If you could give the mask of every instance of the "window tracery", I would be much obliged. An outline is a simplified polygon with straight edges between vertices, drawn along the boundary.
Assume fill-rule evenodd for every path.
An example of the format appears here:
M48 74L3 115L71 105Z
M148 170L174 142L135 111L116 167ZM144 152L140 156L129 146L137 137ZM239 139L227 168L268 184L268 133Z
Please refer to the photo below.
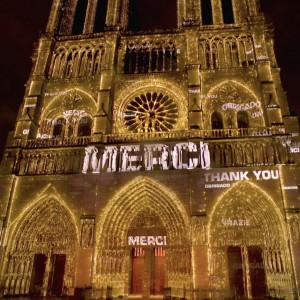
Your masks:
M255 56L254 47L251 36L246 36L242 35L237 37L232 36L207 38L200 39L199 44L199 56L202 69L217 69L222 68L235 67L248 66L253 64L255 60Z
M49 77L52 78L62 79L77 78L98 75L100 72L104 54L104 47L100 45L94 47L90 45L87 45L83 47L74 46L69 48L67 47L60 47L54 52L51 65L49 72Z
M172 130L174 126L177 122L178 116L178 108L175 102L169 96L162 93L158 93L154 92L153 93L147 92L149 93L138 95L127 104L124 111L124 123L128 130L134 132L147 132L168 131Z
M248 113L245 111L238 111L237 114L237 122L238 128L248 128L249 126L249 120Z
M214 129L222 129L224 128L223 123L223 121L222 114L216 111L212 113L211 118L211 128Z
M139 43L131 42L126 45L124 60L124 74L157 72L176 71L178 66L177 57L177 49L175 43L171 41L168 42L162 42L164 43L156 42L157 43L149 42Z
M66 265L64 279L65 286L69 287L73 286L74 281L77 238L76 228L68 211L56 200L52 199L48 199L41 203L26 216L22 220L17 229L9 244L10 251L7 257L7 273L5 274L4 295L22 295L30 293L30 286L35 254L44 254L49 264L53 253L66 255ZM40 293L44 287L40 285ZM48 284L48 279L43 284Z
M60 98L58 99L62 102L58 108L53 101L54 110L49 109L49 112L45 114L42 118L42 120L37 138L43 139L56 138L70 138L87 136L91 136L92 132L93 121L92 117L89 112L92 108L90 107L91 103L89 103L85 95L80 93L74 90L64 93L62 99Z

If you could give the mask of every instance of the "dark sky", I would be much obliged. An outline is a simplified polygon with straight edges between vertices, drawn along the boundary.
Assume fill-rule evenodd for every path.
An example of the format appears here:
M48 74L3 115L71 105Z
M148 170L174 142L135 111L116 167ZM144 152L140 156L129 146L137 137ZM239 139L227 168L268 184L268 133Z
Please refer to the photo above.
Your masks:
M29 75L31 67L31 61L30 57L32 53L34 43L37 41L40 30L44 32L52 0L0 0L0 31L1 43L0 52L1 56L0 71L1 77L0 86L1 90L0 105L0 156L9 130L13 130L19 105L22 103L24 92L24 86ZM270 18L273 22L275 29L275 50L278 62L281 69L281 75L283 86L287 93L291 109L300 115L300 99L298 99L300 84L300 50L298 45L300 36L300 17L299 12L300 4L300 0L262 0L262 6L264 11Z

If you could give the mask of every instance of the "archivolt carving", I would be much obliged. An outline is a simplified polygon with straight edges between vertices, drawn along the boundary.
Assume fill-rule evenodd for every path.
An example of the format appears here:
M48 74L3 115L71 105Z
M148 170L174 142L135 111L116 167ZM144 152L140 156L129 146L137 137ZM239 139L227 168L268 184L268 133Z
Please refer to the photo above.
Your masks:
M242 111L247 115L249 127L263 127L265 126L261 103L253 91L245 84L232 80L226 80L228 81L223 81L216 85L208 91L207 95L204 95L203 107L206 116L205 119L205 126L210 129L211 123L210 117L214 112L218 113L222 116L224 128L234 128L238 126L237 121L237 113Z
M191 231L191 236L193 239L193 244L196 245L206 245L208 241L207 232L207 222L206 218L200 217L193 217L192 220L191 224L191 228L192 232Z
M96 262L94 270L94 282L96 289L100 288L113 281L113 286L117 285L118 278L124 280L129 273L128 264L130 257L130 250L127 245L127 237L128 231L134 220L144 211L154 211L161 221L161 225L165 228L168 240L168 255L171 260L174 251L183 251L189 243L189 233L188 218L185 209L174 193L164 186L152 179L142 177L138 177L123 188L110 200L99 218L101 220L97 230L96 251ZM180 263L176 268L171 266L167 268L169 271L168 276L174 273L183 275L189 273L190 267L184 266Z
M38 138L70 137L87 135L91 135L92 121L92 117L96 110L96 102L94 98L86 92L76 89L69 90L55 93L52 94L59 94L43 109L38 136ZM88 133L81 132L84 127L89 127L89 129L85 129Z
M53 118L57 115L57 110L62 114L64 109L73 110L79 110L84 109L88 113L92 115L96 108L96 101L93 96L85 91L76 88L74 89L66 90L62 91L58 91L48 92L49 96L54 96L51 102L50 100L44 108L40 119ZM63 102L65 104L62 106Z
M6 271L4 294L10 295L27 294L29 291L34 259L35 254L44 254L49 260L52 254L62 254L66 255L66 261L64 281L64 286L69 287L74 286L75 275L76 251L78 244L78 235L76 230L76 226L72 217L66 207L53 197L50 196L38 203L33 207L22 214L17 221L8 246L8 254L6 258Z
M227 268L223 267L227 261L226 249L230 246L239 246L245 252L248 246L258 246L263 250L264 266L268 280L268 283L273 286L268 286L269 289L288 289L292 287L291 274L291 263L288 258L287 239L287 233L282 214L279 209L270 197L262 190L250 182L242 182L236 184L219 198L212 211L208 226L209 235L210 257L210 271L214 278L213 286L216 288L225 288L226 283L225 278L227 278L226 272Z
M292 216L292 217L288 219L289 224L290 228L291 237L292 243L298 243L300 240L300 216L298 215L294 216Z

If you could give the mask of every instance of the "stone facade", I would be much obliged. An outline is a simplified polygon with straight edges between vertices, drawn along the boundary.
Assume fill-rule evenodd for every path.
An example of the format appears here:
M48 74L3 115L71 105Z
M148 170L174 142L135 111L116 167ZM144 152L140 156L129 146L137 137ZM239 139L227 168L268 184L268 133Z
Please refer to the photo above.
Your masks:
M260 9L258 0L181 0L156 1L158 17L143 25L137 19L153 12L150 5L134 0L54 0L46 30L40 37L33 58L33 65L17 120L15 131L10 134L1 164L0 183L1 204L0 209L0 293L5 296L36 295L83 295L97 299L102 298L161 295L166 298L213 299L275 297L285 299L300 299L300 209L299 186L300 140L297 118L290 115L273 48L273 34ZM164 23L161 17L165 11L169 12Z

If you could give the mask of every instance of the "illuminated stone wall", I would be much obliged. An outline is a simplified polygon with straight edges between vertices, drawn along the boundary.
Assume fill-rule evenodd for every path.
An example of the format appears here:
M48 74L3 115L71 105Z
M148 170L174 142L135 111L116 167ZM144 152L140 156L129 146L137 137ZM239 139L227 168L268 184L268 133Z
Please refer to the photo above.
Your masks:
M96 299L133 295L163 295L167 298L206 299L272 297L299 299L300 267L299 175L300 151L299 128L296 117L290 115L273 49L272 31L266 24L258 2L253 0L199 0L175 1L177 28L135 31L130 28L130 8L138 2L132 0L66 1L54 0L46 31L40 38L35 50L32 69L14 131L10 134L0 169L0 227L0 294L5 295L71 295L81 293ZM107 6L107 13L99 16L99 9ZM103 24L95 25L98 17Z

